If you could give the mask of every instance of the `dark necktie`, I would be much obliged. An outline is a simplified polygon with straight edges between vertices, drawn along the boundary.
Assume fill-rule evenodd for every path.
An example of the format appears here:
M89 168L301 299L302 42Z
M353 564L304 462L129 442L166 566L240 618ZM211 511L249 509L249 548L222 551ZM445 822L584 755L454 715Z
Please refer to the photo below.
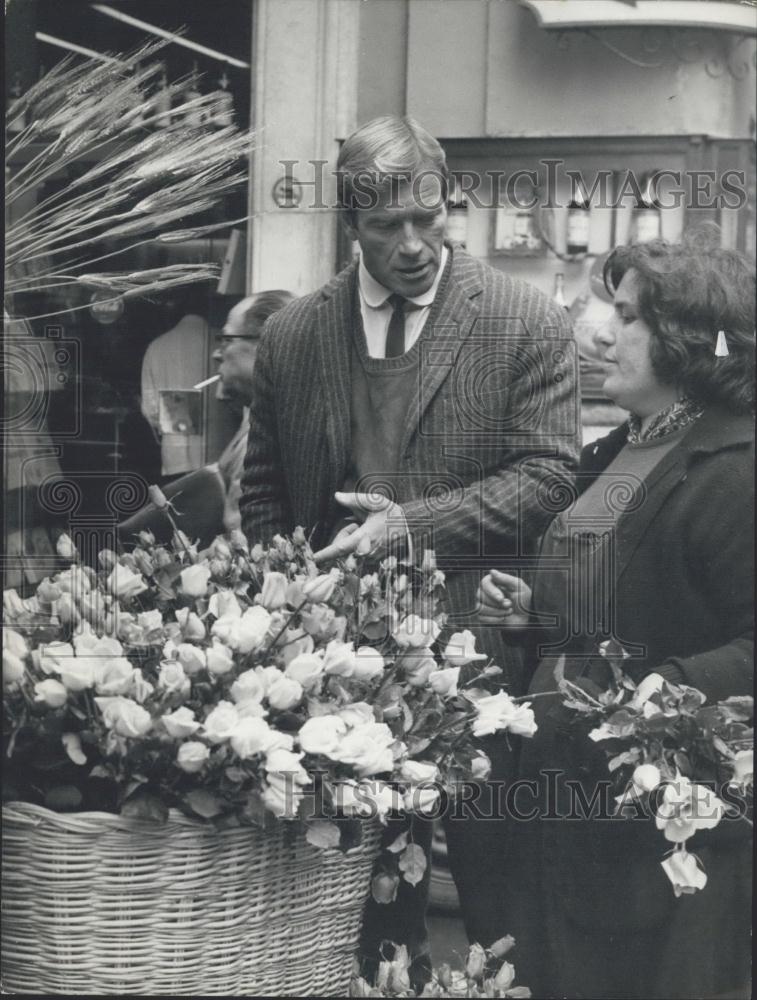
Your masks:
M387 300L393 309L387 332L385 352L385 358L395 358L405 353L405 308L407 301L402 295L394 294Z

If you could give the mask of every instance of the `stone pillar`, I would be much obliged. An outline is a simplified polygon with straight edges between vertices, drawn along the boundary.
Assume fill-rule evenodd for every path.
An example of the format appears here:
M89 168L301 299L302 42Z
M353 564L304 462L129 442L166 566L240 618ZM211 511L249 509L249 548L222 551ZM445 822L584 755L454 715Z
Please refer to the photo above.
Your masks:
M356 127L359 4L351 0L256 0L254 12L252 97L253 127L257 131L250 162L250 214L247 285L252 292L281 287L300 295L316 289L334 274L337 250L337 221L334 204L336 186L333 174L340 141ZM275 186L281 203L287 175L304 185L294 189L293 207L281 207L273 193ZM322 189L313 186L317 174L323 179ZM327 161L315 167L313 161ZM325 207L314 207L316 200Z

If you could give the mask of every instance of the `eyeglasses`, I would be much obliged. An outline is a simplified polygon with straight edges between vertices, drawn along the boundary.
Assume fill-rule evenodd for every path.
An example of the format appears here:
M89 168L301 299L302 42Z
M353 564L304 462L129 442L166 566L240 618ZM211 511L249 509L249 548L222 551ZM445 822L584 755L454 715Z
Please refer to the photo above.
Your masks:
M260 338L253 336L241 334L239 335L217 334L214 339L216 346L227 346L236 341L242 341L255 342Z

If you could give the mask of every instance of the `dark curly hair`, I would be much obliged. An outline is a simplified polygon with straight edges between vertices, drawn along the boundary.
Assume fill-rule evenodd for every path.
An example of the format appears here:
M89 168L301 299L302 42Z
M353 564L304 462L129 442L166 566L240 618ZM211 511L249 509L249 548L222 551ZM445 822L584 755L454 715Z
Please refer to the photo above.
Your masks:
M702 405L717 403L734 412L747 413L754 410L755 316L755 276L753 264L741 253L714 245L719 236L706 229L689 234L680 245L658 240L616 248L605 262L603 274L606 287L613 295L627 271L634 270L637 279L639 314L651 330L650 357L653 370L662 382L678 386L683 394ZM725 331L729 353L727 357L716 357L714 351L719 330Z

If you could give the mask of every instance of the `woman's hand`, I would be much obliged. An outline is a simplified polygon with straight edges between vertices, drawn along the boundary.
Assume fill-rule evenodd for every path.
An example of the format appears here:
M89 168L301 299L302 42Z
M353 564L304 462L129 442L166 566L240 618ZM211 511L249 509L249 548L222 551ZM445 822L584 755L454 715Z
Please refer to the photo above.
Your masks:
M529 619L532 591L520 577L493 570L482 579L477 592L478 614L479 621L483 624L489 624L509 628L520 628L526 625Z

